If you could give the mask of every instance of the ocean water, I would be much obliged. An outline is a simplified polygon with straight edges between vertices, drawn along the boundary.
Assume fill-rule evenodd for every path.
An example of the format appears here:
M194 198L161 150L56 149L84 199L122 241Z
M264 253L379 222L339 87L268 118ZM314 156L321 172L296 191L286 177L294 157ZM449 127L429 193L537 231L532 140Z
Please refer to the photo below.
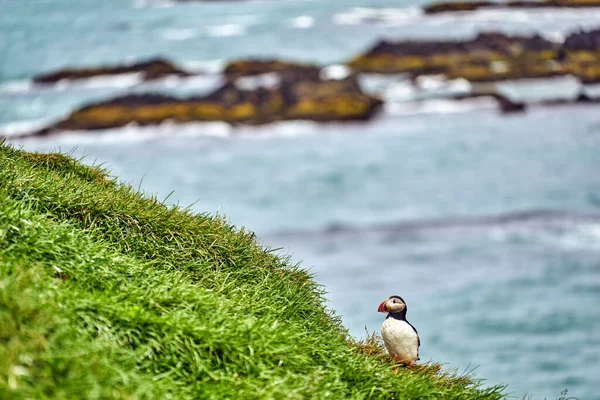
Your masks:
M13 139L9 141L28 150L70 152L90 163L104 163L121 180L161 197L191 208L220 214L256 232L266 246L279 248L311 271L327 289L329 302L354 337L379 329L384 315L376 313L377 304L391 294L401 294L408 303L408 318L419 331L422 343L420 359L442 361L461 372L472 369L489 384L506 383L513 396L533 395L533 399L556 398L564 388L579 399L600 399L600 172L600 114L595 106L534 107L524 114L501 116L486 99L457 103L430 98L433 93L465 91L465 82L443 82L429 77L418 93L400 77L386 78L364 77L363 85L391 101L373 122L319 125L311 122L286 122L260 127L234 128L222 123L128 127L98 133L74 132L54 137ZM600 25L600 10L493 11L429 17L420 15L417 2L346 0L216 2L180 5L162 1L12 0L0 2L0 132L13 135L43 125L88 102L128 92L204 93L220 83L217 73L226 60L245 56L276 56L329 64L339 63L374 43L378 38L467 37L480 31L537 32L556 38L576 29ZM143 83L134 75L90 80L40 89L30 85L32 75L65 66L117 63L159 55L168 57L186 67L205 72L199 77ZM574 95L580 88L571 78L561 78L542 82L504 83L501 89L515 97L533 99Z

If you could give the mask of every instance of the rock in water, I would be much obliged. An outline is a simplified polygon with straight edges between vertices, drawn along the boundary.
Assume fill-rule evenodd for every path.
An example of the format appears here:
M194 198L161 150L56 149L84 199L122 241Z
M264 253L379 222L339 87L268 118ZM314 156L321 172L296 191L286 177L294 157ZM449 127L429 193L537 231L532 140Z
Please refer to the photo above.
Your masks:
M315 79L319 76L320 68L312 64L303 64L274 59L240 59L228 63L225 67L223 73L229 78L235 78L243 76L253 76L270 73L275 73L293 77L297 79L303 78L310 79Z
M182 76L187 76L191 74L177 67L169 61L161 58L157 58L149 60L127 65L81 68L67 68L52 72L35 76L32 81L37 84L53 84L63 80L74 80L85 79L100 76L106 76L133 73L141 73L144 80L150 80L160 78L171 75Z
M471 82L490 82L506 80L541 78L571 74L577 77L584 83L600 82L600 30L573 33L567 37L563 43L557 43L546 39L538 35L528 36L510 36L500 33L483 33L471 40L459 41L402 41L396 42L380 41L368 51L353 58L347 63L357 72L392 74L408 73L414 76L426 74L444 74L448 79L463 78Z
M472 11L482 9L498 9L511 8L522 9L545 8L583 8L600 7L600 0L545 0L541 1L529 0L514 0L505 2L489 1L468 1L446 2L437 2L424 6L423 10L425 14L434 14L446 12L457 12Z
M252 90L241 89L231 81L206 96L182 98L158 94L141 94L124 96L85 106L71 113L67 118L37 132L39 136L66 130L93 130L114 128L134 123L141 125L159 124L168 120L179 122L210 121L222 121L234 124L250 124L254 125L286 120L309 120L321 122L357 120L369 120L383 104L380 99L364 94L353 76L342 80L296 79L284 76L279 85L273 88L259 88Z
M557 58L560 45L547 40L537 35L529 37L523 36L510 36L500 33L482 33L473 39L464 41L411 41L393 42L381 41L368 51L352 59L348 64L359 72L386 73L409 73L414 75L431 74L444 74L450 77L462 77L471 81L491 81L524 77L542 77L563 73L544 63Z

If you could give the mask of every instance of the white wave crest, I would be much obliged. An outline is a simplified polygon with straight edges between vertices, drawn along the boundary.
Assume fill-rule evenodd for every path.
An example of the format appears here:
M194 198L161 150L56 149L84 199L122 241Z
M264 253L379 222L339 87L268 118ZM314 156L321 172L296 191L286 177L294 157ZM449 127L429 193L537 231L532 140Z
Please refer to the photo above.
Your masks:
M401 80L401 81L392 83L385 87L385 88L382 92L383 97L388 101L393 102L414 100L418 91L417 87L416 87L408 80Z
M170 0L135 0L134 3L134 8L170 8L174 6L175 6L175 2Z
M407 74L398 74L392 75L371 73L367 74L363 73L358 75L358 77L361 87L366 91L370 93L383 93L387 88L396 83L400 81L406 80L409 78Z
M50 124L56 118L42 118L44 119L14 121L0 126L0 136L3 136L9 138L12 136L22 136L38 130Z
M62 91L73 88L86 89L109 88L125 88L137 85L143 82L143 74L138 72L139 73L130 73L114 75L106 75L82 79L73 80L65 79L59 81L54 85L48 87L53 90Z
M584 88L584 92L590 96L595 97L600 97L600 84L592 84L588 85L585 85Z
M237 79L235 83L237 87L243 90L255 90L260 87L272 88L280 84L280 78L279 74L275 73L266 73L255 76L241 77Z
M497 101L491 97L478 97L480 98L457 100L435 99L418 102L393 102L384 104L384 111L389 114L399 116L408 116L426 114L444 114L461 113L483 109L498 109Z
M247 29L246 25L238 24L225 24L223 25L219 25L208 27L207 28L208 35L212 37L220 37L237 36L241 36L245 34Z
M212 75L195 75L187 77L173 76L168 76L160 79L145 83L144 87L149 89L156 88L160 89L164 88L169 89L178 89L178 92L183 93L189 93L195 95L199 95L206 92L215 90L223 84L221 76L210 74Z
M334 64L324 67L320 72L320 76L322 79L337 80L341 80L346 78L351 75L351 70L348 66L340 64Z
M9 81L0 83L0 93L22 93L27 92L31 90L33 83L29 80L15 80L13 81Z
M194 38L198 36L198 30L195 28L168 28L163 31L162 37L167 40L172 41L181 41L188 40Z
M214 137L227 137L231 135L234 128L230 125L224 122L205 122L179 123L168 120L158 125L146 126L140 126L136 123L132 123L122 127L104 130L88 131L81 130L67 131L48 136L36 137L24 137L14 140L17 141L38 142L45 145L49 144L65 146L74 146L82 144L89 144L134 143L165 138L174 138L197 137L207 136ZM35 127L39 129L46 124L41 124L37 121ZM33 122L30 122L28 126L33 128ZM0 132L5 133L1 129Z
M489 232L489 236L497 241L515 241L536 242L552 248L558 248L569 251L595 250L600 249L600 224L591 222L562 222L547 226L543 229L535 228L533 229L525 225L521 225L500 227L496 227Z
M418 88L424 91L438 95L447 93L449 94L466 93L470 91L472 87L471 83L465 79L461 78L453 79L449 80L442 75L424 75L416 78L415 82Z
M115 75L104 75L81 79L63 79L53 84L37 84L30 80L23 80L11 81L0 83L0 93L14 94L19 93L47 91L60 91L72 90L108 88L126 88L138 85L144 82L142 73L126 73Z
M250 139L248 140L276 137L291 137L321 134L323 126L317 122L311 121L298 121L286 121L276 122L262 126L243 126L235 128L235 134L239 134L239 138Z
M531 102L541 100L569 99L573 99L581 92L582 86L577 78L570 76L557 77L542 79L532 79L513 81L506 81L497 83L496 86L499 92L512 99L520 101L527 101Z
M295 28L302 29L306 29L312 27L314 24L314 18L310 16L306 15L302 15L292 19L291 21L291 25Z
M222 72L228 60L222 59L215 59L211 60L195 60L185 61L181 63L187 70L197 72L207 73L214 74L218 74Z
M471 91L472 85L466 80L461 78L452 80L447 80L444 76L431 75L427 76L420 76L416 78L414 86L409 80L404 80L388 85L383 92L383 97L390 102L422 100L441 97L442 98L460 94L465 94Z
M382 23L388 25L402 25L415 23L417 19L423 16L423 12L421 8L417 7L391 8L375 8L357 7L345 12L335 14L332 18L333 23L339 25L354 25L366 23Z

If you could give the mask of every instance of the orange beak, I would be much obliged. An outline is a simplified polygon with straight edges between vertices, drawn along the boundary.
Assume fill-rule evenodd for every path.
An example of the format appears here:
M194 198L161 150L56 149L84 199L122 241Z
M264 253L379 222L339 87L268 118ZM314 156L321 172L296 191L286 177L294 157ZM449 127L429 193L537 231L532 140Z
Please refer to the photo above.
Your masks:
M387 300L384 300L378 307L378 312L382 312L387 313L388 311L386 305Z

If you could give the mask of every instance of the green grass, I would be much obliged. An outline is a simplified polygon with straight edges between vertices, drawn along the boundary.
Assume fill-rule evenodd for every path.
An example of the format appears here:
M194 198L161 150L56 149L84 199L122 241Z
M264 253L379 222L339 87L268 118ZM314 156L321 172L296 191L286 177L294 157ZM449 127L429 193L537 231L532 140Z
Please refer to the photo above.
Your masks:
M358 342L350 338L337 317L324 307L324 291L304 270L259 244L251 231L235 228L222 218L165 205L160 201L119 183L100 168L87 166L65 155L25 153L0 142L0 399L74 398L174 398L294 398L503 399L503 386L486 388L471 377L444 372L438 364L421 365L412 372L403 368L396 376L375 335Z

